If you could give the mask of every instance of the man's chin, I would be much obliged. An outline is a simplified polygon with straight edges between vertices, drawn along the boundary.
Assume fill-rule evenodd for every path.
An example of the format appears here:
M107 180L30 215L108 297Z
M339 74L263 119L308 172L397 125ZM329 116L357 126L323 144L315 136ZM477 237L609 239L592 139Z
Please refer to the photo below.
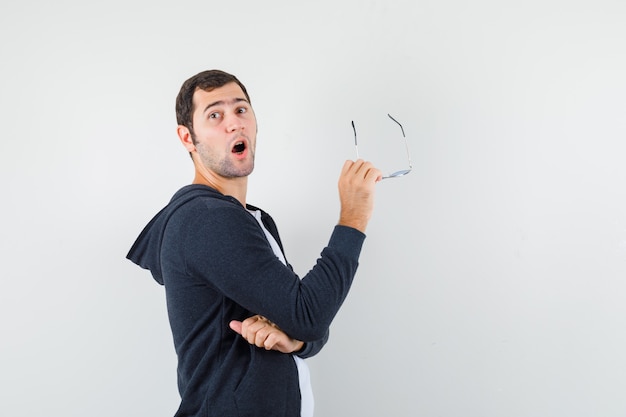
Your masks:
M249 167L243 167L239 169L235 168L227 169L223 170L222 175L223 176L227 178L237 178L246 177L250 175L253 171L254 169L254 165L253 165Z

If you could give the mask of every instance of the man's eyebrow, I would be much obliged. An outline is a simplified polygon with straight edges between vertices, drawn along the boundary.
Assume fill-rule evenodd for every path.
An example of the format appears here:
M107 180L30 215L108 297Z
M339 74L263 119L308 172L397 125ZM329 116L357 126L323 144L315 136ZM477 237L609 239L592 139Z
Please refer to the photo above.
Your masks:
M235 104L241 102L245 102L249 104L248 100L244 98L235 98L227 102L227 101L222 100L216 101L209 104L205 107L203 113L205 113L212 107L227 104Z

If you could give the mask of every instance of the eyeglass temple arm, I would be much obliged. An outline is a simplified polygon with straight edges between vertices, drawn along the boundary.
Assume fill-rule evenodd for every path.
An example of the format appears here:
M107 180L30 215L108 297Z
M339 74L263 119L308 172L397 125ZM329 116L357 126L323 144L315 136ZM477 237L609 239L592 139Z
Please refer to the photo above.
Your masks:
M357 140L357 136L354 122L352 120L351 122L354 133L354 138L356 153L356 158L359 159L359 154Z
M405 140L405 147L406 149L409 166L410 169L412 169L412 166L411 159L409 151L408 142L405 135L402 125L395 119L389 114L388 113L388 117L400 126L403 136Z

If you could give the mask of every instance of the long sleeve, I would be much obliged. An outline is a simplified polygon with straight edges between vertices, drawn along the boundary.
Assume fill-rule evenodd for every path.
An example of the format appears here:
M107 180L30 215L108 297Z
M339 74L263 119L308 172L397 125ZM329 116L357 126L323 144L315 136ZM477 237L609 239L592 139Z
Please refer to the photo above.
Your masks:
M248 310L266 316L292 337L307 342L324 339L330 324L347 295L358 265L358 258L365 236L357 230L341 226L335 226L328 244L323 250L315 265L301 280L276 258L254 218L242 208L231 206L198 210L198 205L188 207L197 213L185 213L185 209L173 216L166 231L163 246L163 268L185 269L185 273L216 289L227 297ZM169 265L168 260L181 259L181 254L185 265ZM169 240L170 232L175 234L175 239ZM180 239L184 237L182 245Z

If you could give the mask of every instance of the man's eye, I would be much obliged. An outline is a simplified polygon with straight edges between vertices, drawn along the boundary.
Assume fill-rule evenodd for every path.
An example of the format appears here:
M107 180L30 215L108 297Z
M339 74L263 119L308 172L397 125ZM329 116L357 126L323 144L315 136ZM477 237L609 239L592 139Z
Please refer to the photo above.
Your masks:
M210 119L216 119L220 117L220 114L216 112L212 112L214 113L210 113L209 116Z
M243 107L238 108L238 113L245 113L247 112L247 108Z

